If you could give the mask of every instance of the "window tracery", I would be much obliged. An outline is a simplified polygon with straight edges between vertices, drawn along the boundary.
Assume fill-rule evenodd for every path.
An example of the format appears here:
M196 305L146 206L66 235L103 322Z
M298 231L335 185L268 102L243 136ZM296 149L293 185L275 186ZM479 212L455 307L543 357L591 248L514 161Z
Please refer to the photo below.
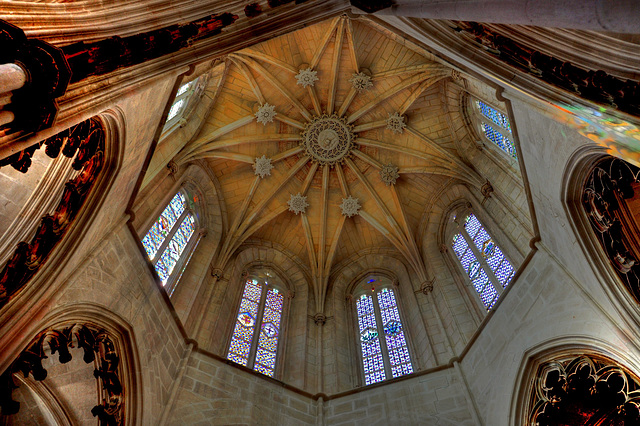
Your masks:
M180 270L179 276L181 276L196 245L195 231L197 222L193 208L189 206L187 194L181 189L174 196L142 239L142 244L162 283L166 287L171 281L175 271ZM173 283L177 283L179 277Z
M274 377L279 344L282 328L283 309L285 300L283 290L274 285L273 281L270 282L270 273L266 273L264 277L248 278L245 284L228 350L227 358L235 363L252 368L254 370L267 376Z
M371 384L412 373L413 367L408 347L407 339L400 313L396 293L389 283L382 279L369 278L361 284L355 295L355 299L358 335L360 340L360 357L362 364L365 385Z
M507 116L503 113L490 106L484 102L476 99L472 102L474 106L475 113L473 114L479 123L480 128L485 137L509 156L515 159L518 158L514 141L510 122Z
M453 218L454 230L455 234L451 242L453 252L487 310L489 310L494 306L503 290L509 284L515 273L515 269L498 245L473 213L469 213L462 215L457 214ZM462 221L457 218L464 217Z

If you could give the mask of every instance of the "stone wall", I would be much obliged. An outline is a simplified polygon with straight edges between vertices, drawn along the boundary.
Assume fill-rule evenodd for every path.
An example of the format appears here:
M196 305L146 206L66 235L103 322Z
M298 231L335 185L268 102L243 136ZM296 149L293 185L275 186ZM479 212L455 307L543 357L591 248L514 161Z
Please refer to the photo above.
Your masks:
M261 376L239 367L235 367L205 354L194 352L189 359L168 424L172 425L211 424L268 424L289 425L316 424L317 404L313 399L285 388L282 383Z

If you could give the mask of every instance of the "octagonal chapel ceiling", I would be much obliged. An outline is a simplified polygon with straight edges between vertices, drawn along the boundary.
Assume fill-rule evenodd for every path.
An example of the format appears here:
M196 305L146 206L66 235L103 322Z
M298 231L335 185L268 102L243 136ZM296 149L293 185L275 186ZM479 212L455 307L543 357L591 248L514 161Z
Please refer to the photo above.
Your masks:
M452 70L424 53L418 53L403 44L402 40L360 20L353 20L343 16L261 43L229 55L224 59L225 73L219 85L216 101L201 131L172 159L179 167L196 160L206 160L219 181L227 212L229 225L217 255L217 265L225 265L242 243L255 238L280 244L307 264L311 272L318 313L322 311L332 265L371 248L393 249L407 260L419 280L427 279L417 234L425 210L442 187L454 180L462 183L479 193L485 179L458 155L443 103L441 84L451 78Z

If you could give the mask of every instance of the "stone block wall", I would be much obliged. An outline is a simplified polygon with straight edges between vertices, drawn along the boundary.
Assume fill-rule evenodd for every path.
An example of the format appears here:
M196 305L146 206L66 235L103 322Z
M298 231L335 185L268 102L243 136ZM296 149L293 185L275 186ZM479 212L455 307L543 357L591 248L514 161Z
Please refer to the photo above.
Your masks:
M230 365L213 357L194 351L187 364L168 424L173 425L212 424L226 425L232 424L316 425L317 409L316 402L308 397L287 389L280 383L274 380L263 378L258 375Z

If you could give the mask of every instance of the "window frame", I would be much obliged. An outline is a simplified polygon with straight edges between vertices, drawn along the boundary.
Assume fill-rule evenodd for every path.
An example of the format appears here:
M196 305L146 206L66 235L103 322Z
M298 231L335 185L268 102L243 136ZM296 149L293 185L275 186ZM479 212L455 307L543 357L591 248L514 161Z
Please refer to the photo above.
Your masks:
M347 299L350 305L351 313L352 328L355 338L355 343L358 362L358 376L360 386L370 386L385 382L415 373L418 369L409 331L400 295L398 280L377 273L367 273L359 279ZM367 384L364 369L364 359L362 351L361 334L359 328L359 320L357 308L357 301L360 296L372 293L374 311L382 355L385 375L385 379L381 381ZM378 294L384 289L389 289L393 291L396 301L396 305L405 339L406 347L409 354L410 364L413 371L394 378L392 372L392 368L384 330L384 324L382 324L382 316L379 303ZM369 283L365 281L373 276L378 278L376 283L372 286L376 290L372 292L371 288L367 288Z
M489 142L482 145L485 146L491 146L490 151L499 156L503 162L505 158L509 165L518 169L518 164L520 153L516 146L515 137L513 130L513 121L509 114L499 108L496 108L492 103L480 98L469 94L467 97L467 108L473 127L475 131L482 141ZM516 157L511 155L487 137L485 132L482 127L482 124L488 125L495 131L511 141L516 151ZM483 115L480 110L476 102L481 102L485 104L489 107L506 116L510 124L512 131L510 132L506 129Z
M178 126L183 125L182 120L187 120L189 116L184 114L189 106L198 88L200 77L186 82L182 82L176 91L176 95L171 102L171 106L167 112L167 119L163 127L162 135L166 135L172 132ZM182 105L173 117L169 118L169 115L174 105L181 100L185 100ZM178 94L182 88L187 85L189 86L186 91L180 94Z
M282 367L285 354L286 335L288 316L292 294L285 282L278 273L267 267L264 271L259 272L253 271L249 273L245 271L240 279L242 283L231 319L226 341L225 346L225 359L234 364L239 365L263 376L278 379L281 375ZM283 301L276 350L276 357L273 370L273 375L269 376L255 369L256 358L260 335L260 329L262 325L266 303L266 296L269 288L274 288L283 295ZM253 280L259 281L262 288L259 302L258 311L256 315L254 332L251 338L250 348L247 360L247 365L244 366L228 358L235 328L239 316L245 288L248 281ZM265 283L268 278L271 283ZM262 277L263 273L267 278Z
M153 258L149 257L145 249L143 247L143 253L153 266L154 272L161 283L164 290L171 296L175 290L181 278L203 235L203 233L200 227L195 202L191 203L188 191L181 187L164 203L162 208L158 211L150 225L145 228L146 230L140 239L141 243L167 207L173 198L180 192L185 199L185 209L178 218L160 246L158 248ZM174 266L166 282L162 284L162 280L156 270L156 264L164 253L173 237L189 214L194 218L194 230L180 257Z
M474 294L473 298L481 311L487 313L494 309L506 289L511 284L516 273L517 269L510 256L505 252L504 245L499 243L495 237L495 232L491 232L477 212L468 207L459 208L449 213L448 218L448 231L446 234L446 242L447 252L449 252L453 262L457 265L456 270L461 276L465 287L471 287L470 292ZM507 284L503 287L500 281L482 253L475 244L472 237L466 231L464 223L467 217L472 214L475 216L478 221L500 250L513 269L513 271ZM487 307L484 303L479 292L475 288L467 270L465 270L453 247L454 243L453 239L457 234L461 234L468 246L472 251L476 259L480 264L497 294L490 307Z

